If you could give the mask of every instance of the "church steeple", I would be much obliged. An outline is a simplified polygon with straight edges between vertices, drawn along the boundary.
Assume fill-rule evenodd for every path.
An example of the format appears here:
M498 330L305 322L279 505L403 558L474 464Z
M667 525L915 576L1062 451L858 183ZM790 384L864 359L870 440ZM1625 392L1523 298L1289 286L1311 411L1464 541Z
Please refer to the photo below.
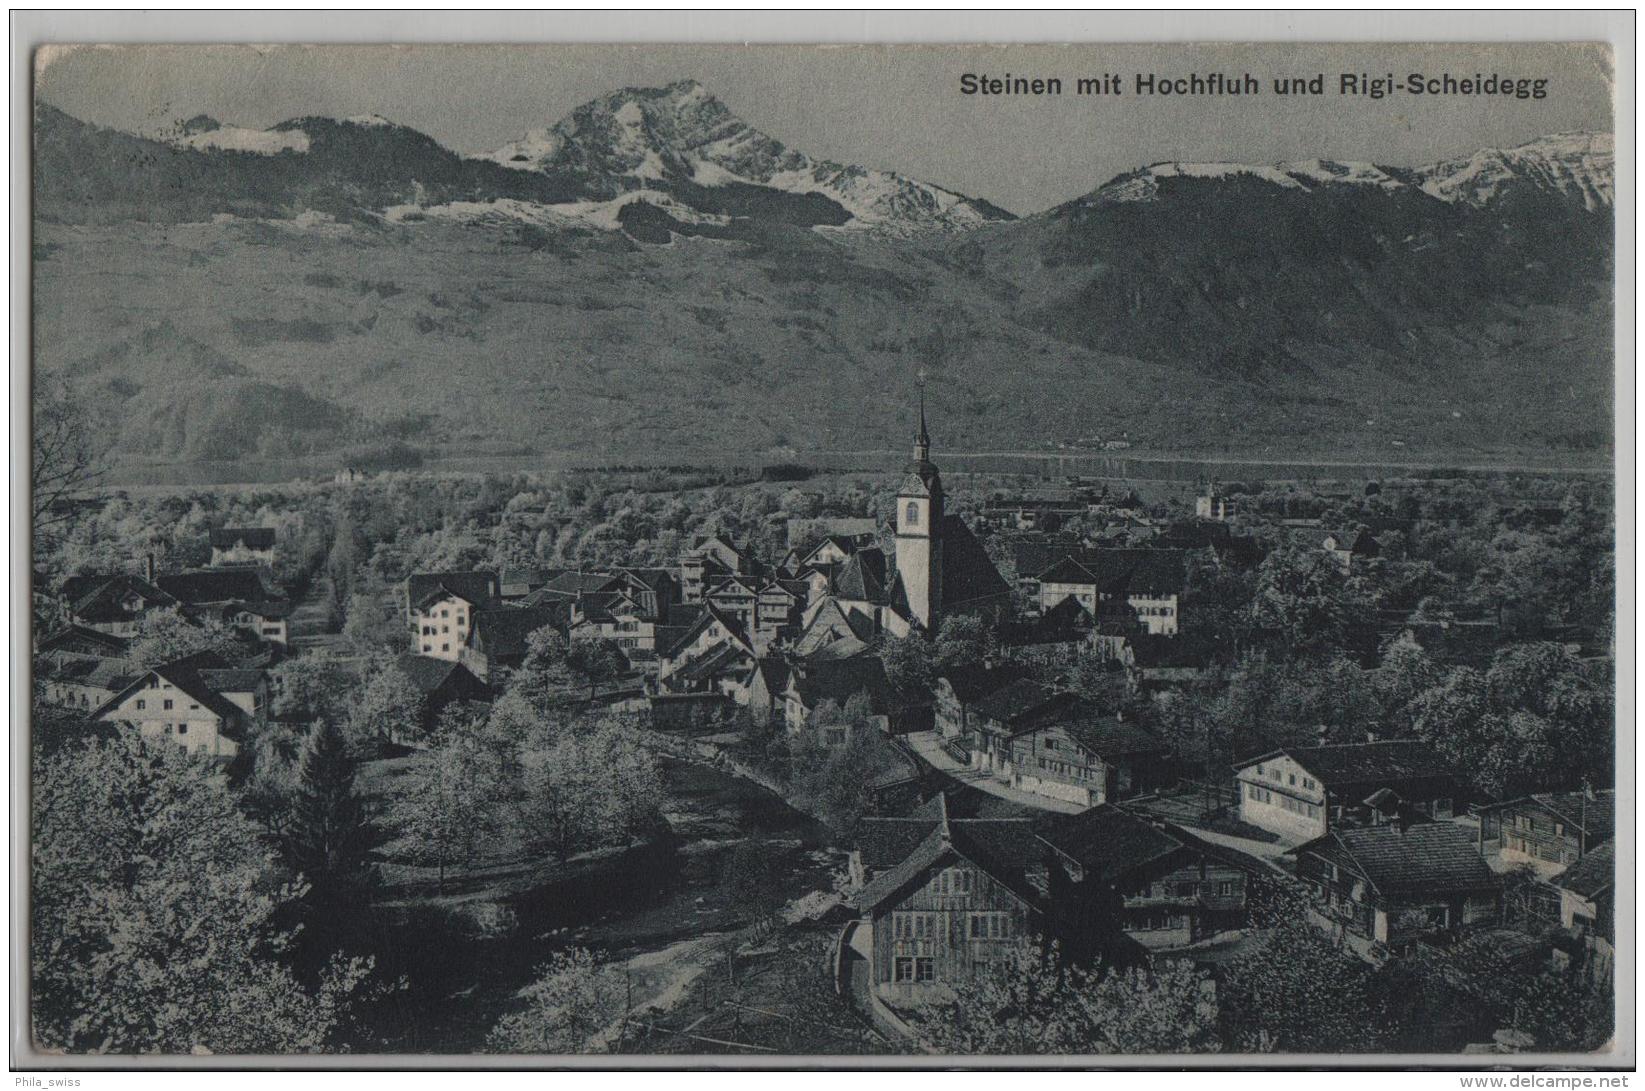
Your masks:
M919 428L915 441L914 456L916 462L929 462L930 439L927 429L925 413L925 373L923 367L918 374Z

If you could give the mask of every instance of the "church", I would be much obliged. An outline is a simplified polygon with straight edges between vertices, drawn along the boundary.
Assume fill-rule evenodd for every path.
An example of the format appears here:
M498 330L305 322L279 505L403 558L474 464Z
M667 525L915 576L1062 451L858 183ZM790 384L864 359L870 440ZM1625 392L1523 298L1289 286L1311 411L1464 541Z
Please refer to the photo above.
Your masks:
M1011 590L982 545L961 517L944 511L944 491L940 472L931 459L931 442L927 427L922 383L913 460L906 466L896 499L894 556L888 559L880 547L859 548L833 572L828 595L817 601L805 620L809 624L829 599L847 614L870 620L875 630L901 637L915 631L936 633L945 617L969 613L997 620L1010 610Z

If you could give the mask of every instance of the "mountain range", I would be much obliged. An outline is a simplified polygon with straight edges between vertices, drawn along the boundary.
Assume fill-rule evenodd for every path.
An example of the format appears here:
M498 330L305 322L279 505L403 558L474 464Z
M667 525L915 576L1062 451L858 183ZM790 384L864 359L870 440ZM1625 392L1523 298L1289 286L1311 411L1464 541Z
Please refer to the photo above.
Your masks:
M1191 454L1381 458L1601 457L1611 439L1614 150L1609 133L1566 133L1414 167L1316 160L1276 164L1157 163L1123 174L1060 206L1020 219L984 200L888 171L815 159L747 125L696 81L611 92L491 152L465 156L384 117L297 118L260 130L195 116L161 139L97 128L41 103L35 125L37 364L68 375L107 407L123 458L183 462L305 454L394 439L445 452L600 450L613 456L865 450L901 445L909 426L906 391L915 368L930 370L932 408L950 448L1027 450L1118 439L1139 450Z

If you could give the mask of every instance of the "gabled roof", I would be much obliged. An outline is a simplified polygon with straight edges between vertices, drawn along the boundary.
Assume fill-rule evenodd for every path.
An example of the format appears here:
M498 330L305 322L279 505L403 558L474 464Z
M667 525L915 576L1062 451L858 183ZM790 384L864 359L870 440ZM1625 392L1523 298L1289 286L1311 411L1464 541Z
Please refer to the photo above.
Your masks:
M131 683L116 693L90 714L90 718L97 719L109 714L128 698L144 687L151 676L158 676L219 717L221 732L232 738L239 738L238 722L245 714L243 710L225 697L202 676L207 673L236 675L240 672L224 668L221 658L211 653L203 653L159 666L138 674Z
M505 567L500 574L499 583L504 586L524 586L531 590L535 590L541 587L560 570L532 567Z
M976 703L976 711L983 718L1011 726L1053 710L1074 704L1078 700L1074 695L1053 690L1029 678L1021 678L999 688Z
M938 677L949 684L958 699L965 704L973 704L1026 677L1028 672L1020 664L1006 663L987 668L978 662L938 672Z
M1078 560L1071 556L1065 556L1039 575L1039 582L1046 583L1088 585L1095 586L1099 580L1094 573Z
M543 586L544 590L580 595L608 590L616 583L621 581L621 577L614 573L573 571L562 571L546 581Z
M787 684L789 669L786 662L782 658L775 656L766 656L755 660L754 670L763 680L767 692L774 695L782 692Z
M865 868L878 871L850 901L855 907L868 911L900 895L935 867L951 859L964 859L983 871L1032 909L1039 910L1041 898L1024 873L1028 867L1038 864L1042 849L1029 821L1018 819L950 819L944 795L939 795L909 819L865 819L859 824L858 849Z
M1106 760L1137 754L1161 753L1169 750L1168 744L1152 732L1138 725L1110 715L1101 716L1093 715L1051 725L1062 728L1084 749Z
M528 636L540 628L551 627L564 636L569 622L570 604L566 602L551 602L535 606L497 607L479 610L473 614L469 639L472 645L481 649L489 657L504 658L525 655Z
M1177 837L1161 823L1150 822L1114 804L1104 803L1074 815L1061 816L1040 823L1038 835L1056 850L1107 881L1112 881L1180 851L1189 845L1187 837Z
M829 628L844 635L848 634L866 642L874 636L874 625L872 619L858 611L847 607L831 596L820 603L801 636L801 641L809 634L821 628Z
M250 549L269 550L274 548L276 540L276 532L274 528L264 527L226 527L209 531L210 546L215 549L232 549L238 544Z
M125 619L128 615L122 604L125 599L133 595L139 598L145 607L167 607L177 605L178 599L143 578L125 574L119 574L93 580L89 585L71 580L65 584L65 590L71 587L82 588L77 598L71 599L70 612L72 616L91 621L108 621Z
M794 690L807 709L813 709L827 699L842 707L857 694L867 694L873 714L882 714L889 710L893 694L881 660L874 656L859 656L851 658L815 660L795 664L791 677Z
M1492 805L1486 809L1492 810L1536 806L1556 816L1567 825L1584 830L1591 846L1614 837L1615 817L1615 790L1609 789L1593 793L1592 797L1581 791L1557 793L1536 793Z
M499 594L496 574L486 570L452 572L415 573L407 578L407 600L414 608L423 606L432 601L451 594L477 607L486 607Z
M740 644L732 642L722 642L711 647L701 655L688 661L671 673L670 678L680 678L693 682L703 681L727 672L743 672L752 660L752 653Z
M35 648L37 652L51 651L74 643L89 644L99 647L117 655L125 652L130 643L129 638L117 636L75 624L70 624L55 631L38 641Z
M156 576L155 585L182 603L195 604L236 601L245 602L263 602L275 597L257 568L240 568L207 569Z
M40 675L56 682L90 686L113 691L122 689L131 684L136 676L124 659L77 656L47 666Z
M484 689L484 684L468 668L459 662L431 657L406 654L396 660L397 667L417 691L425 697L435 692L455 676L467 675L476 689Z
M1590 851L1551 880L1552 885L1590 899L1612 888L1616 878L1616 866L1613 841L1608 841Z
M680 631L661 653L663 658L672 658L675 653L685 647L712 623L717 622L730 634L731 638L739 644L752 656L753 650L752 644L736 619L712 604L703 604L701 613Z
M216 691L222 693L245 693L254 691L264 679L264 672L260 670L241 668L199 668L198 672L202 681Z
M277 620L289 617L295 610L295 605L288 600L271 600L242 602L238 604L240 610L266 620Z
M1404 781L1447 777L1455 779L1455 771L1428 745L1418 740L1401 739L1312 747L1282 748L1236 763L1234 769L1242 769L1283 754L1311 773L1329 790L1352 793L1362 787L1367 791L1353 796L1356 803L1377 786Z
M856 550L846 561L841 563L833 574L830 591L841 599L881 603L885 600L888 566L886 554L878 546Z
M1290 850L1290 855L1314 854L1362 876L1381 894L1441 894L1454 891L1491 889L1500 886L1501 879L1483 862L1474 835L1448 820L1416 823L1402 830L1394 824L1354 828L1338 828L1317 839Z

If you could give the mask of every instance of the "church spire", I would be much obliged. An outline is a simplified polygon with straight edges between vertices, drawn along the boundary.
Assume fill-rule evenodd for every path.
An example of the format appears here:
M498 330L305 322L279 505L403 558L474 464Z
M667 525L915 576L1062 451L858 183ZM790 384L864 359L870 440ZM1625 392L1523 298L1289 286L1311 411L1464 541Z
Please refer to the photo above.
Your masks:
M930 438L928 434L925 415L925 371L923 366L918 373L919 423L919 428L915 441L915 460L919 462L929 461Z

